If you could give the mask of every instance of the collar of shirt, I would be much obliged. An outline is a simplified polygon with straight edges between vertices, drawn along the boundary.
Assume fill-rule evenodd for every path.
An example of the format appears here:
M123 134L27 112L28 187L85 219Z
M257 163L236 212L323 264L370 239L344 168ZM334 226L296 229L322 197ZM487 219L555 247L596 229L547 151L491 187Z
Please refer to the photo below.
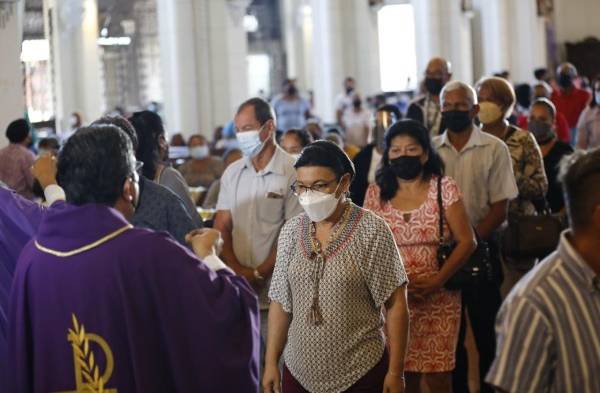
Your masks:
M561 234L558 252L562 259L568 263L572 268L576 277L585 284L591 292L600 291L600 278L584 260L582 256L578 253L571 243L569 238L573 235L570 230L566 230Z
M260 176L272 173L279 175L285 175L285 165L288 160L286 160L286 154L280 147L276 145L275 150L273 156L265 168L260 171L256 171L250 157L244 157L244 167L250 169Z
M472 148L479 146L484 146L489 144L489 141L482 134L482 132L477 126L473 125L471 134L467 143L460 152L457 151L458 155ZM446 130L440 137L435 139L435 147L438 148L446 147L456 151L455 147L452 144L448 136L448 131Z

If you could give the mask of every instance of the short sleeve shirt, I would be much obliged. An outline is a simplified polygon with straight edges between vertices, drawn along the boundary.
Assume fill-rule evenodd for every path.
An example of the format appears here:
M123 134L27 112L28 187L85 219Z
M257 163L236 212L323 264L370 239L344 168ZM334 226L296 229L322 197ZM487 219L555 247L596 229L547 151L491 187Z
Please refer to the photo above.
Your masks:
M307 100L301 97L292 100L288 100L278 97L273 100L272 105L277 117L277 125L279 129L286 131L292 128L303 128L306 124L306 112L310 110L310 105Z
M460 152L456 150L449 140L447 131L433 139L433 144L442 158L446 167L445 174L455 180L463 194L465 206L472 225L476 226L489 212L491 204L504 200L512 200L518 196L518 190L512 166L511 157L507 145L501 140L473 126L469 140Z
M234 253L242 265L252 268L258 267L267 258L276 242L281 228L285 222L298 214L302 211L297 198L291 190L291 186L295 180L295 171L293 167L293 158L277 146L273 157L266 168L257 172L249 158L245 157L235 162L228 167L222 176L217 209L230 211L233 222L232 240ZM266 288L261 295L261 304L263 308L267 303Z
M308 390L314 393L339 392L349 388L381 360L385 344L383 325L382 307L396 289L408 281L401 258L389 226L373 213L352 204L347 223L338 237L325 249L325 262L319 288L319 303L323 317L323 323L319 325L310 324L307 319L312 303L312 290L311 269L315 261L311 243L310 227L312 223L306 214L299 215L287 223L283 229L279 241L276 264L269 294L271 300L281 304L284 310L292 316L284 356L286 365L294 377Z

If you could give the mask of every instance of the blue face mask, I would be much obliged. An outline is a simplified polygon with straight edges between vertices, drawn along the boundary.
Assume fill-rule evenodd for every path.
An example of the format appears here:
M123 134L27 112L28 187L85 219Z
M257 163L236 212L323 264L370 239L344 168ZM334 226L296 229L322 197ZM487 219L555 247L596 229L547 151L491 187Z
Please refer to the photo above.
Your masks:
M236 133L236 137L238 141L241 150L244 156L252 158L253 157L260 153L263 148L265 143L260 140L260 129L256 130L246 131Z

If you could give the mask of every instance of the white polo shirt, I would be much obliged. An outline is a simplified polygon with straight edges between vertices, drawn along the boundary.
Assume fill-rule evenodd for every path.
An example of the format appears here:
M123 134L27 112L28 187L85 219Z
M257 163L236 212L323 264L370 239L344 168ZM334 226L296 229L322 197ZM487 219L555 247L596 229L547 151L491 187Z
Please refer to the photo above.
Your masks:
M490 205L505 199L512 200L518 196L518 190L513 172L511 158L508 148L504 142L498 138L482 131L474 125L469 140L459 153L450 142L447 131L433 139L433 143L445 164L445 174L453 178L457 183L464 197L464 203L472 225L476 226L489 213Z

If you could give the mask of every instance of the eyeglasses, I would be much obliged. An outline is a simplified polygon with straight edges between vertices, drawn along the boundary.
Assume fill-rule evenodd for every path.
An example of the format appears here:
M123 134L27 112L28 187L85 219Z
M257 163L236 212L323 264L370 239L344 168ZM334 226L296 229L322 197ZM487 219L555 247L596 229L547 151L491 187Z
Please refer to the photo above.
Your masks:
M337 179L333 179L333 180L325 182L320 181L310 186L301 185L295 182L291 185L291 189L293 193L297 196L301 195L309 191L324 192L328 189L331 184L338 181Z

